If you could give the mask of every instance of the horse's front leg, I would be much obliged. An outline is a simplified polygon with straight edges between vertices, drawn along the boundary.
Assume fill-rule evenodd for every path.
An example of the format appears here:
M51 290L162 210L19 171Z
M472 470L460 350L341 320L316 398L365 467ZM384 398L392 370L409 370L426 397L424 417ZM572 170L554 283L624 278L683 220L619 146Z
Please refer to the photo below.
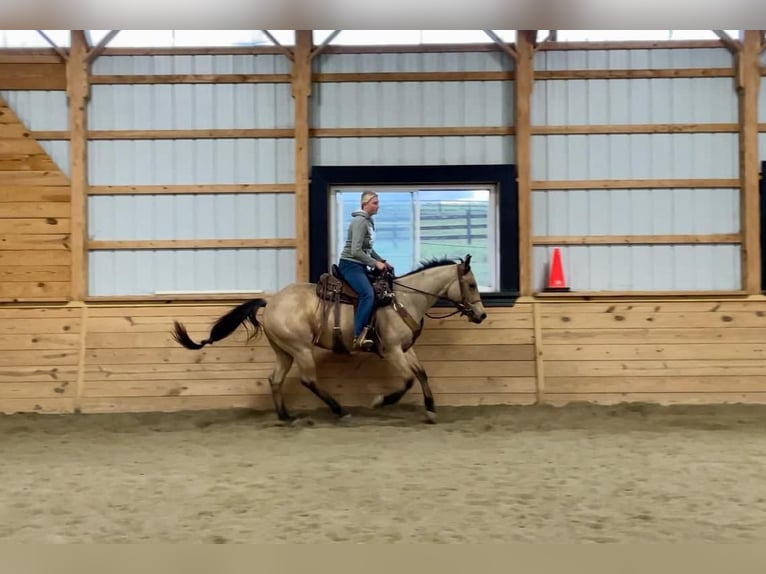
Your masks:
M434 401L426 373L412 347L405 352L399 348L395 348L385 354L387 360L398 367L406 379L403 388L385 395L379 395L374 399L372 404L374 408L397 403L413 386L414 378L417 378L420 383L423 393L427 419L428 423L436 423L436 417Z

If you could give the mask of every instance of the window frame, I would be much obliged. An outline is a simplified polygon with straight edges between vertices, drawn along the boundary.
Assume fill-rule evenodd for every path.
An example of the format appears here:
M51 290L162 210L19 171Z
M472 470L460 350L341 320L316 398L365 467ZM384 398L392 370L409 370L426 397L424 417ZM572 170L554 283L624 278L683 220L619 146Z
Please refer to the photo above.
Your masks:
M519 296L519 239L517 170L514 164L488 164L482 165L376 166L313 166L311 170L309 192L309 281L316 282L321 274L327 271L330 251L330 217L332 196L331 187L338 186L413 185L494 185L497 190L497 203L499 255L499 291L482 293L484 304L490 306L513 306Z

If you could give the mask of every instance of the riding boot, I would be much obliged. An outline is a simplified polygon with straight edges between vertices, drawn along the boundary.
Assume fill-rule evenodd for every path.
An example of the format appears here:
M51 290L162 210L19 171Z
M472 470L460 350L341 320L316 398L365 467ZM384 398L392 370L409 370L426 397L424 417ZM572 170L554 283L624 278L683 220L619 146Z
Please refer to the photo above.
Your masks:
M353 343L353 350L371 351L374 346L374 341L368 337L369 326L365 326L358 337L356 337Z

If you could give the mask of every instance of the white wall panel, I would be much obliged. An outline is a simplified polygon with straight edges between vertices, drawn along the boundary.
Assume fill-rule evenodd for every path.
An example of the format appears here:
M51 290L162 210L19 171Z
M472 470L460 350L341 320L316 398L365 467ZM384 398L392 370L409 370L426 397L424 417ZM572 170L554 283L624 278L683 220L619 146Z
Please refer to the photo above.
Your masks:
M69 152L70 148L70 144L68 140L42 140L38 142L60 170L69 177L70 173L70 165L69 160L70 156Z
M89 128L96 130L226 129L263 128L290 128L293 124L293 102L289 84L162 84L158 85L96 85L92 87L92 96L89 108Z
M513 125L513 82L488 81L484 82L406 82L322 83L315 86L311 101L313 126L323 128L344 127L420 127L461 126L498 126Z
M311 143L311 164L320 166L369 165L442 165L515 163L514 139L510 136L472 136L467 137L339 138L312 138Z
M482 52L402 53L364 54L321 54L314 63L315 73L351 73L374 72L432 72L495 71L507 71L513 69L513 60L498 48L496 51Z
M123 295L150 295L160 291L262 290L271 293L295 280L295 249L209 249L201 250L111 251L97 251L89 253L89 294L96 296Z
M292 139L218 139L214 140L98 140L89 142L89 176L91 185L215 184L286 183L294 182L294 144Z
M684 133L680 134L634 134L533 136L531 153L532 179L537 180L624 179L703 178L738 178L738 149L737 134L731 133L700 134Z
M568 285L574 291L661 291L684 290L741 290L739 245L649 245L645 246L565 246L561 248L563 266ZM548 265L552 255L552 247L540 246L534 248L533 261L533 282L535 290L542 290L546 285Z
M737 97L731 78L655 78L651 79L609 80L540 80L535 83L531 109L533 125L571 125L681 123L733 123L738 121L737 110Z
M559 70L612 69L651 69L674 68L728 68L733 66L733 57L724 46L717 48L610 50L563 50L557 51L541 50L536 53L534 63L537 70L553 71Z
M204 194L165 196L161 195L117 196L94 196L89 199L89 238L97 240L137 240L194 239L236 239L295 238L294 196L290 194L265 194Z
M0 94L22 123L30 130L68 130L68 112L66 91L56 90L48 91L38 90L2 90Z

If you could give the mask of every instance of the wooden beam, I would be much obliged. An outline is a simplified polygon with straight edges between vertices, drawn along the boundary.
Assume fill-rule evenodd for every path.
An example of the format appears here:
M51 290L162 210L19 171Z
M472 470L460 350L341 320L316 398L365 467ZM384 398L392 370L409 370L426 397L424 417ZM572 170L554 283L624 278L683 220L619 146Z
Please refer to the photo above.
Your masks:
M309 239L308 235L309 221L309 99L311 95L312 75L311 66L312 30L296 30L294 56L292 68L292 94L294 101L294 141L295 187L296 281L309 281Z
M740 185L740 180L723 178L718 179L712 178L705 179L631 179L597 180L558 180L536 181L531 182L531 188L535 190L571 190L594 189L674 189L699 188L712 189L716 188L723 189L737 189Z
M202 239L184 240L91 240L87 242L88 249L93 250L147 250L170 249L233 249L256 248L288 248L295 247L295 239L268 238L264 239L212 239L206 240Z
M219 185L215 184L199 185L139 185L117 186L89 186L89 195L185 195L208 194L242 194L265 193L293 193L295 184L274 184L229 184Z
M594 125L562 125L532 126L531 130L533 135L582 135L605 134L662 134L685 133L736 133L740 130L737 123L683 124L668 123L670 124L616 124Z
M734 70L730 67L722 67L720 68L688 68L666 69L592 69L540 71L536 73L536 79L543 80L596 79L641 79L664 78L697 78L734 77Z
M88 51L87 60L89 64L93 62L96 58L100 56L106 47L109 42L118 34L120 30L110 30L110 32L100 40L98 44Z
M740 198L741 227L743 238L742 258L741 267L743 274L743 289L750 294L761 293L761 279L759 175L758 130L758 109L759 91L761 82L760 69L761 36L759 30L744 30L742 41L743 48L737 55L738 84L737 88L740 132L739 136Z
M290 83L290 76L286 74L168 74L136 75L127 74L123 75L92 75L89 82L94 85L149 84L216 84L267 83Z
M493 41L498 46L505 52L515 61L518 59L518 52L516 48L511 44L505 42L496 34L491 30L483 30Z
M325 50L329 46L330 42L334 39L340 34L341 30L334 30L321 44L313 49L311 53L310 58L312 60Z
M723 30L713 30L714 33L719 37L723 44L731 53L736 55L742 48L742 44L736 40L732 38Z
M294 52L289 48L283 45L267 30L260 30L283 54L291 61L295 60L294 59Z
M516 51L514 93L515 108L514 112L516 133L515 140L518 189L519 247L520 296L530 295L533 290L532 279L532 247L531 243L532 225L531 197L532 193L531 180L531 98L534 79L534 47L528 30L518 30Z
M60 47L42 30L37 30L40 36L42 36L51 46L61 59L62 61L66 63L69 57L65 49Z
M67 62L67 78L68 112L70 132L70 152L71 208L71 280L70 299L81 302L87 294L87 250L86 246L87 224L88 161L87 156L87 112L86 108L89 97L89 65L87 59L87 43L83 30L71 30L71 37L69 58Z
M598 235L576 236L536 236L532 238L533 245L544 246L569 245L666 245L689 244L736 244L741 243L740 233L730 234L676 234L654 235Z

